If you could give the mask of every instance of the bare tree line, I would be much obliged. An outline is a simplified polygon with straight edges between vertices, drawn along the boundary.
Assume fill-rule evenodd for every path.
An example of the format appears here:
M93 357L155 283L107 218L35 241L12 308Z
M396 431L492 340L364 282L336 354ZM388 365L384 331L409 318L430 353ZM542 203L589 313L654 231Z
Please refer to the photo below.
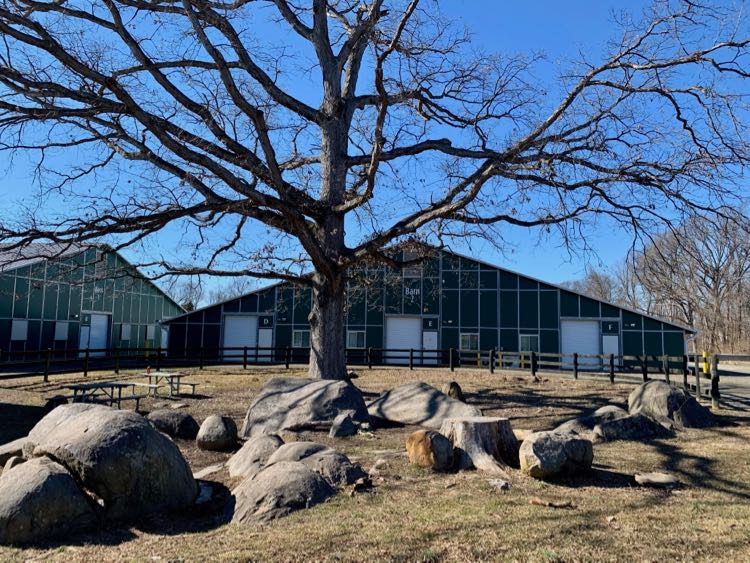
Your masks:
M621 264L609 271L593 269L582 279L566 284L570 288L592 296L698 329L699 333L695 341L696 351L703 350L727 353L750 353L750 220L739 211L722 217L696 217L651 239L650 243L637 250L633 250Z

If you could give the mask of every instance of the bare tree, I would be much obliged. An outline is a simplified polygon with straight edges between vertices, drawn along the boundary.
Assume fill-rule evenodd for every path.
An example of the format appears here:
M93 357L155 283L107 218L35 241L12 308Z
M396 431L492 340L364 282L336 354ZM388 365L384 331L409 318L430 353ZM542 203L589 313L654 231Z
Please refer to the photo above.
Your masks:
M255 285L251 279L245 278L236 278L224 284L209 291L208 298L208 303L218 303L238 297L248 293L254 289Z
M173 277L166 291L184 310L189 312L195 310L201 303L205 292L203 284L199 277L192 276L185 278Z
M343 332L346 273L366 261L393 263L383 248L408 236L446 243L454 237L483 236L501 245L504 225L558 230L569 244L585 244L586 229L603 217L638 236L698 211L737 202L737 179L748 162L746 115L748 31L744 16L730 5L659 1L643 16L621 18L622 35L601 56L586 56L568 67L556 85L538 84L533 55L477 53L466 31L442 15L436 0L351 0L101 0L0 0L0 149L38 151L44 193L21 216L1 219L0 239L21 246L36 238L80 242L105 238L118 248L152 238L167 227L183 229L183 261L164 256L150 264L164 273L238 275L290 280L313 288L310 376L340 379L345 373ZM66 170L44 170L45 156L63 150L79 155ZM102 180L91 190L90 176ZM113 181L118 174L136 181Z
M565 283L562 285L574 291L585 294L593 298L609 302L615 302L621 300L618 293L617 280L607 272L595 269L590 269L584 278Z

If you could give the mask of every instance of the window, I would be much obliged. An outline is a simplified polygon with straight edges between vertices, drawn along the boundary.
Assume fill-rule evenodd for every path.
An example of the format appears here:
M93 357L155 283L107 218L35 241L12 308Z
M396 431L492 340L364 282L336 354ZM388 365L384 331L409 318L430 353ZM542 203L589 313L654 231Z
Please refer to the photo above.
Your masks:
M28 320L12 320L11 339L13 341L23 341L27 340L28 330Z
M403 267L403 274L404 278L420 278L422 274L422 266L421 262L415 262ZM403 253L403 261L407 262L415 260L419 258L419 254L415 251L411 250L405 250Z
M67 341L69 332L69 323L66 321L57 321L55 325L55 329L54 338L55 341Z
M521 334L520 339L519 346L520 344L519 352L539 352L539 336L535 334Z
M347 348L365 348L365 331L347 331Z
M121 326L120 337L121 340L130 340L131 336L131 325L129 324L122 324Z
M147 325L146 330L146 340L155 340L156 334L156 326L154 325Z
M460 336L460 350L475 351L479 349L479 338L477 333L462 333Z
M297 348L310 348L310 331L306 330L294 330L292 334L292 347Z

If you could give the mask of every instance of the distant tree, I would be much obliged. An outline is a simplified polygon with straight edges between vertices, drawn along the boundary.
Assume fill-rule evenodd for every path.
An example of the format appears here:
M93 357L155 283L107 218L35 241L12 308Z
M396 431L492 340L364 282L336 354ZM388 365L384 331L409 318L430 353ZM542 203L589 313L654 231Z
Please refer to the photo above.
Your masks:
M204 287L199 277L190 277L188 278L172 278L171 282L168 287L167 292L185 311L189 312L193 311L200 305L204 295Z
M22 246L36 239L83 242L105 238L119 248L178 226L184 234L181 260L159 259L150 264L165 273L284 279L312 287L310 376L329 378L345 377L344 311L347 274L365 262L395 265L383 249L408 237L449 243L454 237L483 236L501 245L505 226L558 230L570 245L585 241L586 230L605 216L638 237L705 209L733 203L744 193L737 182L750 158L747 142L748 27L744 12L733 4L659 1L639 18L621 17L622 34L601 54L587 54L566 69L557 84L541 84L535 75L535 55L480 53L460 24L442 15L438 2L427 0L283 0L222 2L211 0L0 0L0 150L39 152L39 174L45 189L19 216L0 218L0 241ZM80 180L109 174L137 179L110 184ZM46 170L47 155L68 153L68 169L57 160ZM261 33L265 19L273 30Z
M564 283L563 285L574 291L585 294L593 298L609 302L614 302L619 301L619 296L617 290L617 280L612 276L605 272L594 269L590 269L584 278Z
M229 282L211 290L208 295L208 303L211 304L227 301L246 294L255 289L256 285L250 278L234 278Z

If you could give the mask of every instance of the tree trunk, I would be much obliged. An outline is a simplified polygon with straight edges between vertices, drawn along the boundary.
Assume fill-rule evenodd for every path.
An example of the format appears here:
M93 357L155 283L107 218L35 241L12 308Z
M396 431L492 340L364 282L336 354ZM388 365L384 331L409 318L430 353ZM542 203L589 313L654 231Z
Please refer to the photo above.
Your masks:
M310 316L311 337L310 342L311 346L309 370L308 374L310 378L339 380L344 379L346 375L346 365L344 331L345 278L342 274L333 281L328 280L321 274L315 273L314 278L315 282L313 286L312 308Z
M466 417L464 418L450 418L443 421L440 432L450 440L454 447L454 464L457 469L466 469L475 468L482 471L508 476L506 470L509 466L518 467L518 461L519 443L507 418L487 417Z

